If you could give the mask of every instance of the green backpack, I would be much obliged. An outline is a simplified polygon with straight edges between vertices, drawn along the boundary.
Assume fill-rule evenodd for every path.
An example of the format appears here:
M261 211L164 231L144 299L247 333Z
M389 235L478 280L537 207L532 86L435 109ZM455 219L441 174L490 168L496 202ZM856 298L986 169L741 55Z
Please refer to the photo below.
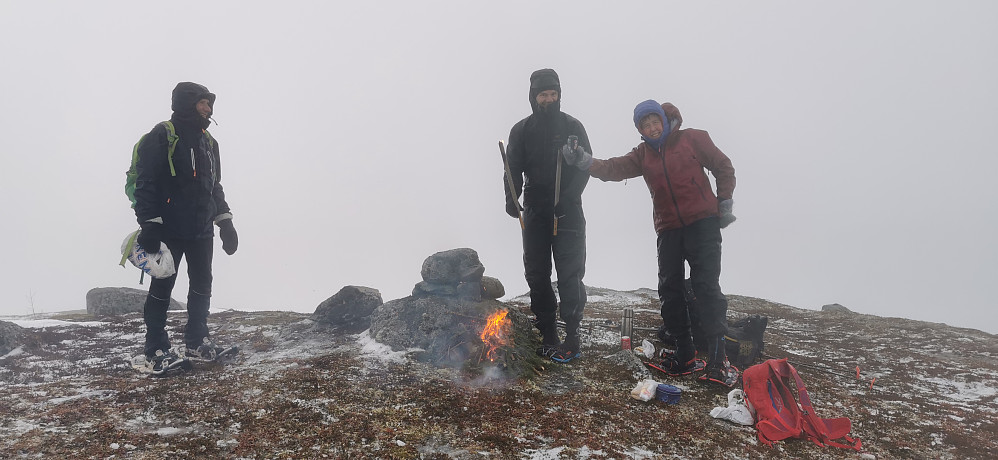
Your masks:
M136 164L138 160L138 150L139 146L146 135L143 135L136 143L133 148L130 167L126 172L125 194L131 202L131 206L134 210L136 203L134 194L137 178ZM168 150L167 148L168 161L170 168L171 176L176 177L176 172L173 161L174 153L179 136L177 136L173 123L170 120L159 123L167 129ZM208 131L204 131L208 138L210 145L213 145L213 139Z

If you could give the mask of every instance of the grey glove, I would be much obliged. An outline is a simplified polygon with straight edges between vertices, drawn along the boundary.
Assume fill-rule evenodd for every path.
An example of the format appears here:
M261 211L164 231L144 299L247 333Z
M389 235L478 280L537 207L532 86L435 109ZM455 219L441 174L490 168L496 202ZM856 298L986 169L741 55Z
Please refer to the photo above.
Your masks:
M568 141L561 149L561 154L564 158L567 164L575 166L582 170L588 170L592 163L592 155L586 151L582 146L578 144L577 136L571 135Z
M736 216L734 216L732 212L733 208L733 199L727 199L719 202L719 224L721 229L726 228L730 224L736 220Z

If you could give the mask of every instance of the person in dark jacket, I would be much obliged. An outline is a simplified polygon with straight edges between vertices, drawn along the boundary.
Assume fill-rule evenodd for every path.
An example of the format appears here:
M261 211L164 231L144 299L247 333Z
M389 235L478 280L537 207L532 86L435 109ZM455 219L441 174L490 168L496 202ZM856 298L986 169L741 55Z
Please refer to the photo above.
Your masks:
M696 311L707 345L706 373L700 378L731 386L737 381L738 371L728 363L724 347L724 336L727 330L727 302L719 284L721 264L721 230L734 221L732 196L736 180L731 160L717 148L706 131L680 128L682 119L678 109L670 103L661 104L649 99L634 108L633 121L644 141L626 155L605 160L594 159L586 150L565 151L566 161L604 181L618 181L642 175L651 193L655 228L657 233L658 285L664 329L676 340L676 352L661 363L664 370L673 375L688 374L697 369L695 347L691 332L690 307L684 297L684 262L689 264ZM717 195L712 189L704 168L716 177Z
M530 291L531 310L535 315L535 325L542 335L542 346L537 352L560 362L566 362L580 355L579 329L586 300L585 287L583 281L586 260L585 225L581 196L589 178L585 172L573 167L562 167L564 161L559 152L572 135L585 150L591 149L588 137L582 123L560 110L561 90L559 77L553 69L534 71L530 77L529 100L532 113L511 128L507 153L515 196L504 181L507 214L515 218L519 217L519 194L523 196L524 229L522 233L525 275ZM566 323L565 343L559 339L556 321L559 304L551 284L552 256L557 277L561 319Z
M172 92L172 115L169 121L173 125L177 138L173 158L168 158L169 132L163 123L157 124L140 142L137 152L135 197L135 214L142 229L136 241L147 252L156 253L164 243L172 253L177 269L186 254L189 280L188 303L188 319L184 334L185 349L181 351L189 357L211 360L221 348L209 341L207 323L212 285L213 225L218 225L224 251L231 256L237 249L238 238L232 222L232 216L221 185L221 169L218 143L207 131L216 96L203 85L182 81ZM144 307L144 318L146 329L144 352L151 366L164 366L163 360L178 360L178 354L173 351L165 326L169 304L176 279L175 273L171 278L152 279Z

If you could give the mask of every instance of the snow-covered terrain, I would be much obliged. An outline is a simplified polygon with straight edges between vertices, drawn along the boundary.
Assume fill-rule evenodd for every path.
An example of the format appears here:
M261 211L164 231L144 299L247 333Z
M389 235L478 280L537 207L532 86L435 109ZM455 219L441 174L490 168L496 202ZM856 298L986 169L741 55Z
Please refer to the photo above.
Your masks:
M305 313L217 311L209 318L213 336L218 342L239 344L243 351L231 362L205 364L163 379L137 375L128 364L132 355L139 352L143 328L140 314L96 320L82 313L6 319L27 329L25 342L0 357L0 407L4 408L0 431L0 458L617 458L998 458L998 337L983 332L897 318L803 310L754 298L729 296L731 319L758 313L769 317L766 354L789 359L802 374L820 417L850 417L854 435L863 441L863 452L818 447L804 440L788 440L767 448L758 441L755 430L709 417L712 407L726 405L726 390L694 380L652 374L629 354L619 351L619 332L613 328L625 307L635 309L635 326L657 327L657 302L653 291L618 292L591 288L585 319L583 358L565 365L549 363L531 379L501 377L485 386L461 371L414 360L416 350L393 350L360 334L317 325ZM650 377L683 389L679 405L636 401L628 396L637 381ZM168 324L175 341L186 314L173 310ZM530 313L521 296L508 305Z

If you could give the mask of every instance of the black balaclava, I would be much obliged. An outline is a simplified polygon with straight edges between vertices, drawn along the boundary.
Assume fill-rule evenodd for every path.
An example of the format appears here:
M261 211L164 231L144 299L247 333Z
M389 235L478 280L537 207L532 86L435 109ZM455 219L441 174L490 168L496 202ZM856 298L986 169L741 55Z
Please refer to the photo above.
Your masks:
M208 99L212 111L209 115L209 119L213 112L213 106L217 95L210 92L205 86L191 82L182 82L177 84L172 94L172 107L173 113L171 120L201 129L206 129L209 125L211 121L207 118L201 117L198 113L196 107L197 102L202 99Z
M543 116L551 116L560 112L561 92L560 80L557 73L551 69L541 69L532 73L530 77L530 84L529 97L532 110L532 113ZM536 98L538 94L544 91L553 89L558 92L558 100L548 105L547 110L542 110L537 103Z

